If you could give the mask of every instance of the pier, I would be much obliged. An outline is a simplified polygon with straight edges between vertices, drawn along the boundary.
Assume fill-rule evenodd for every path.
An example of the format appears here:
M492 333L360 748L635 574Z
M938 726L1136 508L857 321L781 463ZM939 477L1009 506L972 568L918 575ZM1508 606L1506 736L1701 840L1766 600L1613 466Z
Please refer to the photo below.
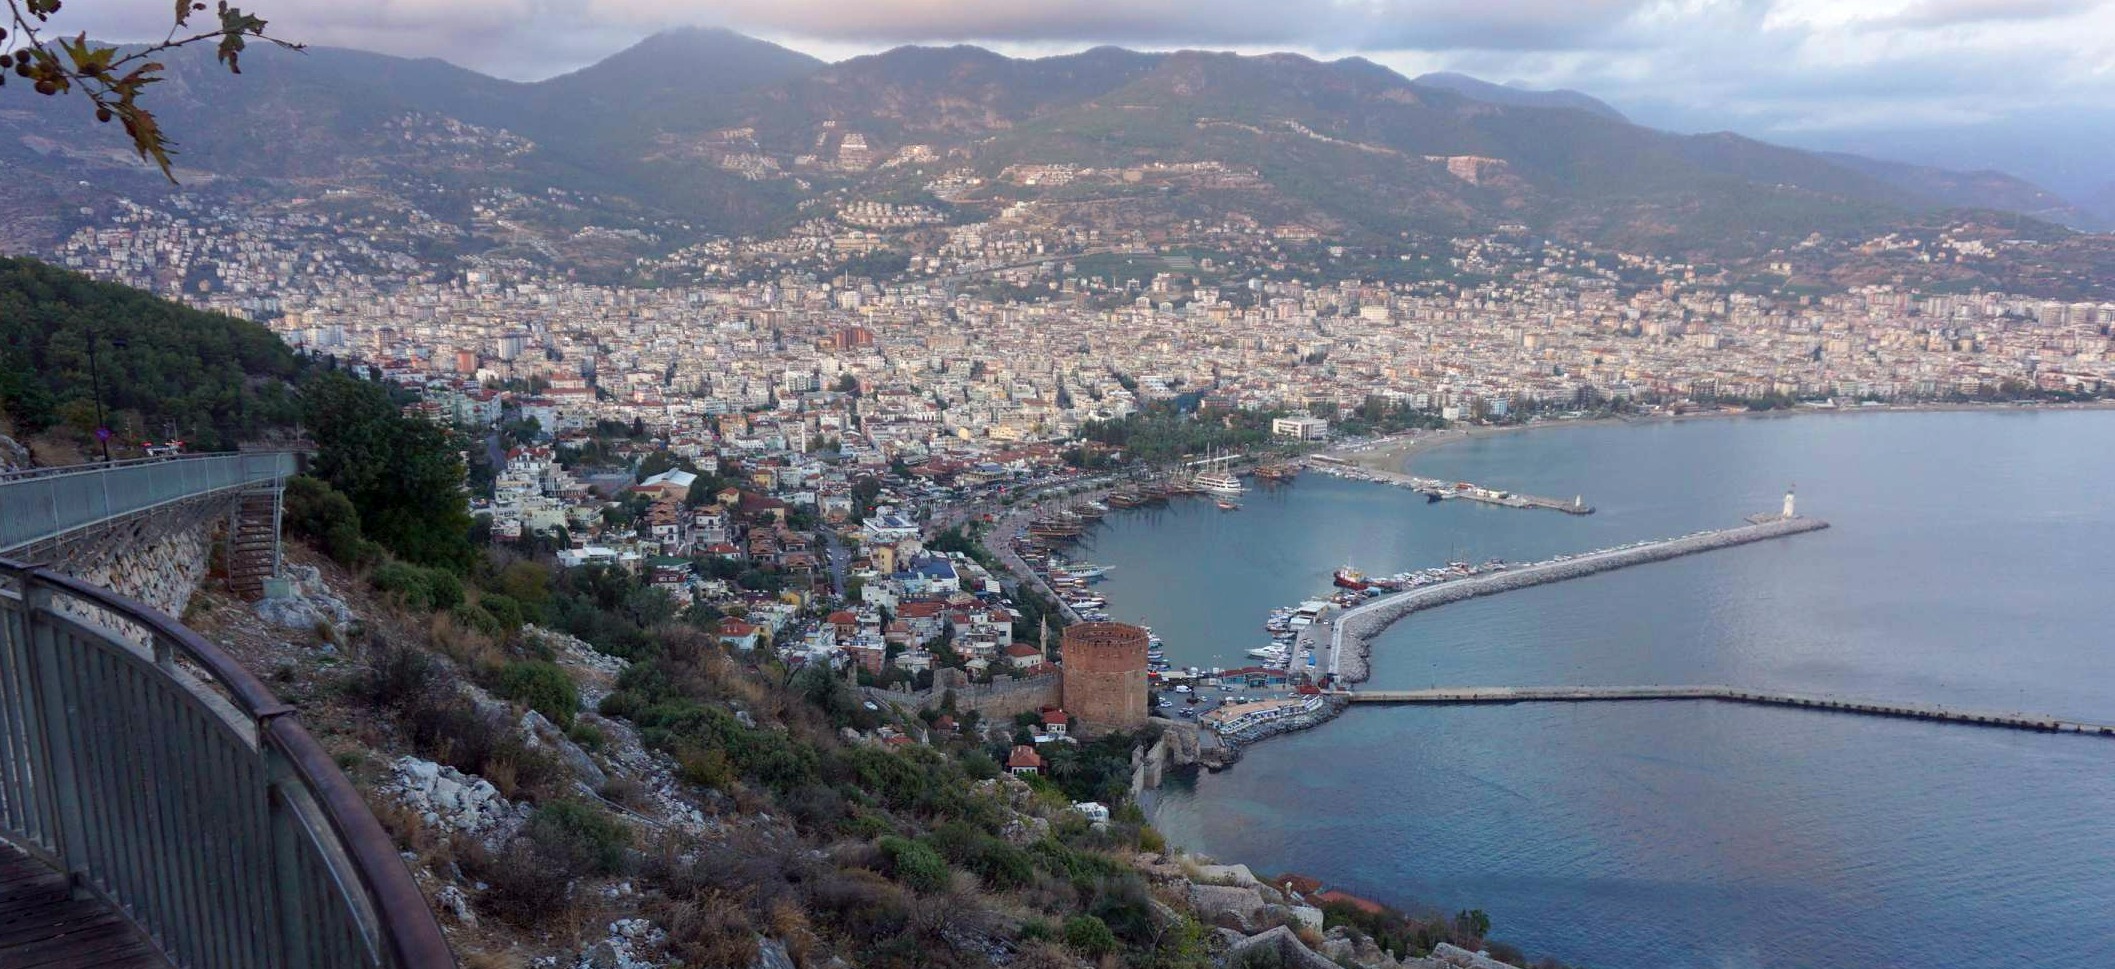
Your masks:
M1327 662L1317 664L1330 672L1332 683L1354 682L1365 679L1364 658L1368 638L1398 619L1414 612L1471 598L1591 575L1636 565L1825 529L1830 526L1824 520L1794 516L1770 518L1749 525L1597 551L1441 583L1384 596L1346 611L1334 619ZM1353 669L1345 670L1346 645L1354 643L1360 654Z
M1307 459L1307 466L1316 471L1340 477L1376 482L1410 490L1441 500L1467 500L1509 508L1554 510L1576 515L1592 515L1596 509L1577 496L1570 500L1524 494L1462 482L1453 482L1355 465L1328 455L1314 455Z
M1353 703L1446 705L1674 701L1710 701L1831 711L1854 714L2055 733L2068 733L2115 737L2115 723L2098 723L2037 714L1967 710L1924 704L1887 702L1735 688L1727 686L1642 686L1586 687L1566 686L1558 687L1452 687L1403 691L1361 691L1336 694Z

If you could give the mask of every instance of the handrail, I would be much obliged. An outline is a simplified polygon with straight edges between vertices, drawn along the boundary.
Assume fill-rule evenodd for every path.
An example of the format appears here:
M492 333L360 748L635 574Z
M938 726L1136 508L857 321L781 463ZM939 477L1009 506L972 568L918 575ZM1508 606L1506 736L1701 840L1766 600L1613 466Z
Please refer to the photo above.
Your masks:
M0 559L0 575L16 587L0 591L0 833L107 898L180 965L371 969L447 969L455 964L429 906L366 802L285 703L229 654L164 614L127 597L48 570ZM145 632L145 643L112 627L115 622Z
M0 477L0 554L184 500L253 486L281 482L299 471L301 451L252 451L174 456L36 469Z

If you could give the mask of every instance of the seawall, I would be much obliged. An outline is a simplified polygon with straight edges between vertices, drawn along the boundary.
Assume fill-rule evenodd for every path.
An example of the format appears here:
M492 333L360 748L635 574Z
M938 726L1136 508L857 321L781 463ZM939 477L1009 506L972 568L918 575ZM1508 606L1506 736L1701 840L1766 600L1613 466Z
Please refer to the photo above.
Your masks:
M1389 595L1350 609L1337 618L1332 635L1330 671L1338 684L1361 682L1367 678L1371 638L1402 617L1421 610L1488 595L1577 578L1628 567L1829 528L1825 520L1799 517L1770 521L1597 552L1465 578Z

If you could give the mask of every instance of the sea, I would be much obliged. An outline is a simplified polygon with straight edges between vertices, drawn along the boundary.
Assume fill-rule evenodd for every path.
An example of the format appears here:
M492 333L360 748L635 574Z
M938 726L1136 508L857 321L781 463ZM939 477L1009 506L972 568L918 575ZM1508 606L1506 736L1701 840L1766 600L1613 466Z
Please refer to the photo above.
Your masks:
M1714 684L2057 715L2115 723L2115 412L2014 410L1825 414L1564 427L1474 438L1415 456L1416 473L1586 501L1593 516L1491 507L1309 473L1288 486L1253 486L1234 512L1197 498L1110 515L1074 552L1114 570L1101 586L1115 618L1152 625L1176 666L1244 666L1270 608L1322 595L1339 565L1381 575L1455 561L1528 560L1724 526L1780 508L1785 492L1832 529L1458 603L1408 617L1375 639L1369 687ZM1499 939L1576 966L1645 969L2115 967L2115 740L1696 702L1354 709L1319 728L1254 744L1231 770L1172 781L1155 796L1154 819L1172 843L1267 873L1295 872L1411 911L1485 910Z

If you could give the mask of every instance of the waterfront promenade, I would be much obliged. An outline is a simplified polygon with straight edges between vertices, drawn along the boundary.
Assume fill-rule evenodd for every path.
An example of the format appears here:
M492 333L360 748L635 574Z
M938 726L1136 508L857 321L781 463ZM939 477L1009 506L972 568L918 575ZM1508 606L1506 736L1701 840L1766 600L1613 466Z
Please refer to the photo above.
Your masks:
M1326 656L1317 657L1317 667L1330 674L1330 683L1340 686L1365 680L1371 637L1410 613L1472 598L1591 575L1622 568L1825 529L1829 523L1820 519L1796 517L1765 520L1754 524L1598 551L1435 584L1378 598L1328 618L1333 622Z
M1870 716L1879 716L2058 733L2073 733L2115 737L2115 723L2097 723L2036 714L1959 709L1926 704L1886 702L1792 693L1740 689L1728 686L1625 686L1603 687L1560 686L1556 687L1451 687L1401 691L1365 691L1337 694L1352 703L1451 705L1484 704L1682 701L1715 701L1833 711Z

